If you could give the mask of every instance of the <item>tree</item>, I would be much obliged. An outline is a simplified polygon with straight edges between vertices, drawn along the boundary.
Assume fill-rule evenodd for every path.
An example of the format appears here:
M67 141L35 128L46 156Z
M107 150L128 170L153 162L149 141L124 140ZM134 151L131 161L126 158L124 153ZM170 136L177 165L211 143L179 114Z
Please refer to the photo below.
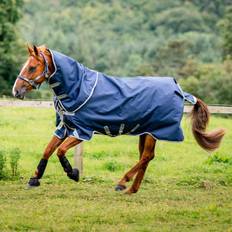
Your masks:
M223 45L223 57L226 58L232 58L232 6L231 6L227 8L226 11L224 18L221 22L220 25L222 29Z
M188 42L183 40L171 40L164 46L157 49L157 54L155 58L153 66L156 73L162 76L170 76L179 77L178 73L180 69L182 69L186 62L188 57L187 54Z
M0 3L0 95L5 94L9 94L11 91L11 87L18 72L17 68L19 65L19 61L20 45L17 33L16 24L20 17L20 10L22 6L23 2L22 0L1 0Z

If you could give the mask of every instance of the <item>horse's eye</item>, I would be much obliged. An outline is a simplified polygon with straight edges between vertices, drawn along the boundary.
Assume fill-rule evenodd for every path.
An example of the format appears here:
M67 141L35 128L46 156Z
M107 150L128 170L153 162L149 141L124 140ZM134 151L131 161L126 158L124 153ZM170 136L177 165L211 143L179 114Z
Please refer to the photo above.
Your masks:
M35 72L36 68L37 67L30 66L28 69L29 72L31 73Z

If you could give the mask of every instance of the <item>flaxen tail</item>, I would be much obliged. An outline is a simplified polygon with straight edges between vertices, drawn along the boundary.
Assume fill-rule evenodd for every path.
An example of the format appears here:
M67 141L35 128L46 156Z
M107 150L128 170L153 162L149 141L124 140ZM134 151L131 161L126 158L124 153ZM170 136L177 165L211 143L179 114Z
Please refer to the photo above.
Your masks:
M193 108L193 109L190 115L191 116L192 124L192 131L195 138L197 142L204 150L209 151L213 151L218 148L223 137L225 133L225 130L221 128L208 132L206 132L206 128L209 121L210 115L207 105L201 100L197 98L197 101Z

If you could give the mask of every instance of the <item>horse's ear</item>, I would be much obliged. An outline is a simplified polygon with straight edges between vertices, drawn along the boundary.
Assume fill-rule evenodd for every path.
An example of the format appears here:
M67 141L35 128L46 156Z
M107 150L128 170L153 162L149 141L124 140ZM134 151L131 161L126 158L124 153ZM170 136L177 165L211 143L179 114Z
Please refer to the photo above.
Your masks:
M36 56L40 55L39 54L38 48L34 45L33 44L33 49Z
M31 45L29 44L27 44L28 53L31 55L33 55L34 51Z

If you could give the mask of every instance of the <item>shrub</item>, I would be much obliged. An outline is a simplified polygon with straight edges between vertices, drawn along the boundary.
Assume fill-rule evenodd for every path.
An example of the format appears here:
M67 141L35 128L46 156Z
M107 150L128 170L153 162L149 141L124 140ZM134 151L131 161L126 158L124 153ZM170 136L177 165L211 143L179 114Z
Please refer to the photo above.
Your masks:
M11 173L13 177L19 175L18 169L18 165L20 157L20 150L17 148L16 148L12 150L10 157L10 161Z
M6 158L4 152L0 150L0 179L4 178L5 176L6 161Z
M106 162L105 165L104 165L107 170L111 172L114 172L121 169L122 168L121 164L120 164L114 160L113 160Z
M214 164L219 163L228 165L232 165L232 157L227 156L219 154L220 153L215 153L213 156L209 157L209 159L207 161L208 164Z

